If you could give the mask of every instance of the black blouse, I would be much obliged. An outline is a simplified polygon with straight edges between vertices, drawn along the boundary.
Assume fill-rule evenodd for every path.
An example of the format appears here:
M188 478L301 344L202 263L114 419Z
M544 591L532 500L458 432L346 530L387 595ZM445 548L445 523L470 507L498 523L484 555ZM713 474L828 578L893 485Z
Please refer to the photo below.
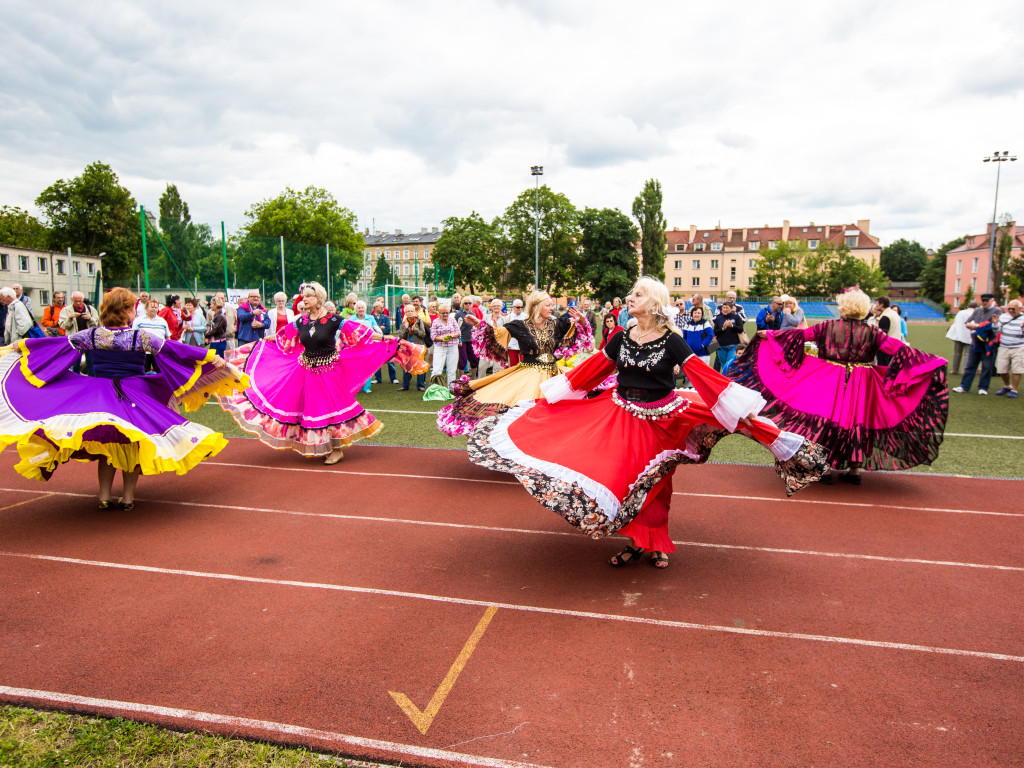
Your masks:
M518 341L521 352L526 360L531 362L539 358L544 357L539 361L554 363L553 353L562 344L571 324L571 317L566 314L554 320L551 332L535 329L529 321L520 321L516 320L505 323L504 327L514 339Z
M308 315L301 316L296 322L299 332L299 340L306 352L310 356L327 354L334 351L336 344L336 333L344 321L339 315L330 313L316 320L310 320Z
M674 367L684 362L693 352L679 333L667 332L658 339L639 345L630 336L628 330L613 336L605 346L604 352L617 366L618 391L626 399L645 402L651 402L665 397L674 389L675 381ZM629 392L623 390L646 390L645 394Z

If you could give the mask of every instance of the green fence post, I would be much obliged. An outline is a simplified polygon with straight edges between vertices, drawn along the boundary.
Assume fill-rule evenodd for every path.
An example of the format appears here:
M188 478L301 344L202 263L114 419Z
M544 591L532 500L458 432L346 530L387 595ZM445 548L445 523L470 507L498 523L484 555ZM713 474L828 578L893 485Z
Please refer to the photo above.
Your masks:
M150 289L148 270L148 261L146 235L145 216L144 208L140 205L139 210L142 241L142 248L144 267L145 289L148 294Z
M228 276L227 261L226 243L225 226L222 220L222 256L225 284L225 295L227 295L230 288Z

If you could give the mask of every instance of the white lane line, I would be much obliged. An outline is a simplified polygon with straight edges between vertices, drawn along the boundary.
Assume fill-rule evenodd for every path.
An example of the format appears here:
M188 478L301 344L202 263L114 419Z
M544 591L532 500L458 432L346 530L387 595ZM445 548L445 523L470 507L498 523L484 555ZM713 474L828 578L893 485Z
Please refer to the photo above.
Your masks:
M480 607L494 606L514 611L629 623L730 634L889 649L1024 663L1023 656L894 642L876 641L856 638L754 629L599 613L433 595L422 593L290 580L281 580L222 573L215 573L118 563L45 555L0 551L0 556L160 574L219 580L392 597Z
M970 438L993 439L1001 439L1024 440L1024 436L994 435L969 434L967 433L950 433L944 433L944 437L961 437Z
M471 755L444 750L372 739L288 724L133 702L103 699L56 692L0 686L0 697L8 697L20 703L35 703L68 707L83 707L101 714L105 712L121 716L127 713L175 720L189 726L199 722L243 730L247 733L257 732L272 736L304 739L327 743L339 748L343 745L381 751L390 757L396 754L435 759L489 768L546 768L533 764Z
M416 480L439 480L447 482L461 482L516 486L520 484L516 481L494 480L456 477L374 472L362 472L339 469L295 467L283 467L211 461L205 461L200 466L221 466L252 469L299 472L306 472L375 477L389 477ZM860 503L854 502L785 498L781 496L750 496L713 493L673 492L673 496L687 496L712 499L730 499L750 501L783 502L790 504L811 504L821 506L831 506L875 508L881 505L875 503ZM950 508L907 506L884 504L886 509L1004 517L1024 518L1024 513L1014 513Z
M500 533L509 533L533 536L551 536L579 538L581 534L575 531L554 531L421 520L318 512L306 512L281 509L173 500L138 498L139 503L164 504L205 509L228 510L250 513L257 513L387 524L414 525ZM948 561L811 550L676 540L671 541L678 547L686 547L734 550L898 563L970 568L1014 572L1024 572L1024 567L957 561ZM48 496L91 497L92 494L64 492L53 492ZM15 490L0 488L0 492ZM616 533L615 538L623 538Z

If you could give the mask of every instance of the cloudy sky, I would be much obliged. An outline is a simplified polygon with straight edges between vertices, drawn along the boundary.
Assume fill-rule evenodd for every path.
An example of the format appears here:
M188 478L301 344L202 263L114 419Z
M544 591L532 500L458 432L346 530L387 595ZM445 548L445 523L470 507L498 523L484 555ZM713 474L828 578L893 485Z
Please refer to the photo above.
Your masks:
M1017 0L916 0L804 1L404 0L248 2L0 0L4 63L0 80L0 203L30 209L42 189L98 160L110 165L141 204L154 209L167 182L176 184L196 220L237 229L250 205L290 187L322 186L358 215L360 226L414 231L475 210L490 219L533 184L530 166L544 165L544 182L580 207L614 207L628 213L646 178L660 179L669 227L761 226L789 221L838 224L867 218L884 243L906 236L933 248L965 232L979 232L991 218L997 171L981 159L996 149L1024 153L1024 3ZM1003 164L998 211L1024 217L1024 154L1020 162Z

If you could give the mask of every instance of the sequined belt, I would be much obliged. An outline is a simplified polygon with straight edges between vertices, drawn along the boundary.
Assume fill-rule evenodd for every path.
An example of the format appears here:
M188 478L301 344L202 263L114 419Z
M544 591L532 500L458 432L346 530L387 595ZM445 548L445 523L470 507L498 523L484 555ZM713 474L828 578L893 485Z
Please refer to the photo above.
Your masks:
M680 409L684 410L689 407L689 400L673 392L668 396L650 403L643 403L633 402L624 398L615 389L612 396L613 402L638 418L645 420L659 420L667 418Z
M868 368L875 367L875 363L871 362L867 362L863 363L859 362L846 362L824 359L825 362L831 364L845 367L846 371L845 377L848 381L854 368Z
M552 356L548 356L552 358L550 362L545 362L538 360L521 360L519 363L519 367L528 368L533 368L548 372L556 376L559 372Z
M299 364L303 367L311 370L326 367L331 365L338 360L338 352L335 350L328 352L310 355L304 351L299 357Z

